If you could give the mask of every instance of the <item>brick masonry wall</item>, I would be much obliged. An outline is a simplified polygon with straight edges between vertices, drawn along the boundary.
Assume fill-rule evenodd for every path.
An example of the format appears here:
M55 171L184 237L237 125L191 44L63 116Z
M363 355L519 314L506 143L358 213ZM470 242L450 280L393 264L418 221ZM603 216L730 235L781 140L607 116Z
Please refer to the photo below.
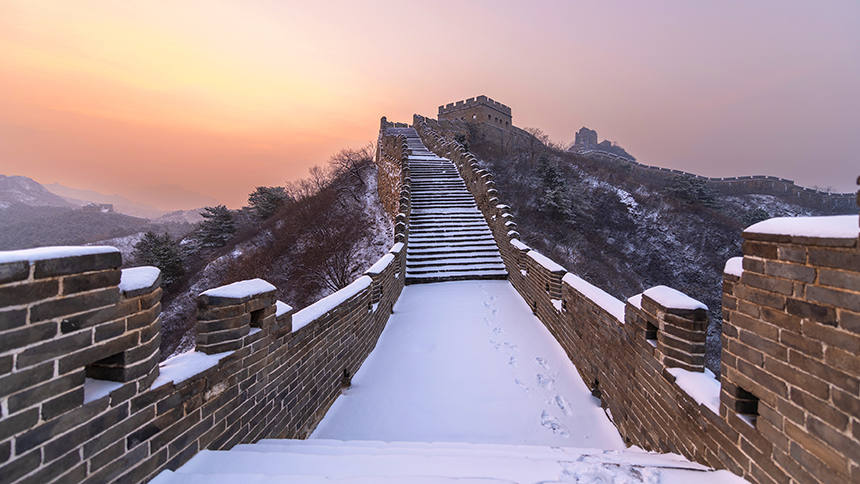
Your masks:
M726 469L755 483L835 483L860 482L860 307L860 246L857 239L814 239L745 233L743 277L725 274L722 370L719 414L692 399L677 383L669 367L697 370L695 348L707 325L702 315L679 308L667 308L643 296L637 306L626 301L623 322L565 281L561 283L561 301L555 300L554 285L561 275L528 256L530 248L520 242L508 207L500 203L493 183L471 155L433 129L436 123L416 116L415 126L428 149L455 162L491 227L514 286L555 336L629 444L656 451L675 452L711 467Z
M221 353L216 365L187 379L152 386L159 374L160 279L150 287L126 293L119 291L121 257L118 252L52 259L31 263L26 260L0 264L0 481L22 483L77 482L146 482L163 469L176 469L202 449L223 449L264 438L307 438L339 393L344 369L354 375L375 344L403 287L404 251L399 243L388 263L369 276L371 283L299 330L292 331L291 312L274 317L274 299L267 292L235 304L202 306L201 323L236 319L241 330L224 341L239 341L234 350ZM98 398L85 392L85 376L113 380L112 390ZM205 313L215 307L226 308L223 314ZM211 342L201 342L201 351Z

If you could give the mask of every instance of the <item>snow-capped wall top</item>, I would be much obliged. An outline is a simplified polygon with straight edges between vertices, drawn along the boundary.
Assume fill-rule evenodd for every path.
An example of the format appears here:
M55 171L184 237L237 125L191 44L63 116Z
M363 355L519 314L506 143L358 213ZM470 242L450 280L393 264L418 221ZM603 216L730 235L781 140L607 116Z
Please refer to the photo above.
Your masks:
M79 246L55 246L53 247L44 247L29 249L9 251L0 251L0 263L5 263L23 261L27 261L32 263L37 261L97 254L119 252L118 248L106 246L91 246L87 247Z
M650 298L665 308L670 308L688 310L702 309L707 310L707 306L701 302L692 298L677 290L666 286L660 285L646 290L642 294Z
M119 286L119 290L124 293L129 293L144 289L149 289L155 284L159 277L161 272L157 267L149 266L142 266L122 270L121 275L121 280Z
M725 266L724 273L736 276L737 277L741 277L743 272L743 268L742 264L743 260L743 257L734 257L727 260Z
M567 273L562 277L562 282L566 283L577 290L594 303L605 310L623 324L625 321L625 303L619 300L597 287L571 273Z
M783 217L773 218L750 226L744 232L749 233L783 235L803 237L828 238L857 238L860 231L858 227L858 215L841 215L837 216L809 217Z
M205 296L224 298L235 298L235 299L253 296L259 294L276 290L275 286L261 279L258 278L249 280L241 281L211 289L203 292L198 296Z
M527 255L534 260L539 264L548 270L552 272L566 272L566 269L552 260L536 251L532 250Z
M324 298L294 314L292 324L293 332L295 332L328 312L365 289L371 286L372 280L369 276L362 276L346 287Z
M394 259L394 255L391 253L387 253L369 268L364 273L370 275L375 275L379 274L385 270L388 266Z
M512 239L511 238L510 243L519 250L530 250L530 247L520 241L520 240L516 239Z
M390 252L393 253L398 253L403 249L404 245L402 242L397 242L391 247Z

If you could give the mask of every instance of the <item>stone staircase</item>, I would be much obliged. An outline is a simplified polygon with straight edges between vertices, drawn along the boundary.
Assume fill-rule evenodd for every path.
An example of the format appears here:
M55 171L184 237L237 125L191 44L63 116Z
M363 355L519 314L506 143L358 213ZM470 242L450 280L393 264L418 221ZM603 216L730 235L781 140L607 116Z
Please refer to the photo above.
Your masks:
M176 471L163 471L150 484L258 484L284 482L299 484L318 484L335 482L347 484L368 483L440 483L475 484L561 482L622 482L627 483L694 482L698 484L736 482L742 482L725 471L715 472L675 455L663 455L632 451L614 451L526 445L362 441L265 439L253 444L241 444L228 451L203 450Z
M409 161L411 182L412 206L407 254L406 284L481 279L507 279L507 272L491 231L456 168L450 160L436 156L424 146L413 128L390 128L389 132L406 135L409 151Z

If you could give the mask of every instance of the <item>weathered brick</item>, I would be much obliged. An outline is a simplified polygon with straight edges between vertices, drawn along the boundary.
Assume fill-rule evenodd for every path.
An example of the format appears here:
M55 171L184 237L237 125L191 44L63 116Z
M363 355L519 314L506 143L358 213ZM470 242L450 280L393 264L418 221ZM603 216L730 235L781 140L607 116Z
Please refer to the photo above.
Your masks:
M744 272L741 278L741 282L746 285L767 291L785 295L793 295L793 285L792 281L788 280L752 272Z
M782 330L780 333L780 342L787 347L795 349L814 358L823 359L823 347L821 342L814 340L792 331Z
M804 264L807 260L807 250L805 246L790 246L782 245L778 247L778 258L782 260Z
M27 321L27 309L14 309L12 310L0 311L0 331L6 331L24 326Z
M4 284L24 280L29 277L30 269L29 261L15 261L0 264L0 284Z
M57 296L59 291L59 282L56 280L48 280L46 281L39 281L22 284L0 286L0 307L10 307L23 305Z
M85 376L83 370L69 375L53 379L30 388L26 390L15 393L9 396L8 400L9 412L14 413L47 400L51 397L71 390L84 384Z
M818 286L809 286L807 289L807 297L813 301L856 312L860 312L860 298L856 292L851 292L834 289Z
M52 362L47 362L40 365L11 373L6 374L0 377L0 398L38 384L47 381L53 377L54 370L54 366Z
M750 241L748 240L743 242L742 248L743 250L744 256L758 257L768 259L778 259L778 245L771 243Z
M38 468L41 463L41 449L36 449L11 461L3 466L3 476L4 482L14 482L23 476Z
M7 416L0 420L0 441L4 440L14 435L22 432L34 426L39 420L39 410L36 408L32 408L20 413Z
M36 261L35 263L34 276L37 279L96 271L100 271L119 268L122 263L121 258L121 254L118 252L103 253Z
M114 408L105 413L87 421L85 425L82 425L65 434L47 444L44 449L44 461L48 462L60 457L70 450L97 436L123 420L128 416L128 405L124 405Z
M860 355L840 349L841 348L828 347L825 351L825 362L832 367L853 375L860 375Z
M835 249L809 248L809 263L815 266L820 266L856 272L860 272L860 252L856 251Z
M119 284L122 272L118 269L67 276L62 278L62 291L63 295L68 295L76 293L114 286Z
M856 334L860 334L860 313L852 312L843 309L839 309L837 313L838 326L842 329Z
M855 353L860 352L860 335L839 330L826 325L818 324L814 321L804 320L802 326L802 335L821 341L829 345L837 347Z
M763 321L774 325L780 328L792 331L797 333L801 333L801 318L795 315L790 314L784 311L772 309L773 308L762 307L759 316Z
M775 309L784 309L786 298L785 296L749 287L750 286L741 285L736 288L735 293L740 299L744 299L750 302Z
M58 368L59 375L79 369L122 352L136 345L138 341L139 334L135 332L130 333L126 333L121 337L84 347L83 350L77 351L59 359Z
M44 302L36 305L31 308L30 317L31 322L37 322L41 321L88 311L92 309L116 304L119 300L119 291L114 287L104 289L70 296Z
M857 393L860 389L860 381L858 381L857 375L850 375L823 363L815 360L793 349L789 351L789 363L802 370L814 375L823 380L831 383L851 393Z
M66 413L52 420L43 423L38 426L32 428L16 438L15 446L16 454L21 454L40 445L70 429L74 428L90 420L105 410L106 405L100 405L93 402Z
M81 386L52 399L45 401L42 405L42 420L49 420L64 413L72 410L82 405L84 401L84 388Z
M813 283L815 280L815 268L809 266L769 260L765 262L765 274L786 279L808 283Z
M120 301L118 304L96 309L79 314L63 318L61 325L61 332L68 333L114 320L122 319L137 311L138 306L135 301Z
M130 316L127 320L127 324L128 330L140 329L152 324L159 316L161 312L161 307L160 303L158 303L146 310Z

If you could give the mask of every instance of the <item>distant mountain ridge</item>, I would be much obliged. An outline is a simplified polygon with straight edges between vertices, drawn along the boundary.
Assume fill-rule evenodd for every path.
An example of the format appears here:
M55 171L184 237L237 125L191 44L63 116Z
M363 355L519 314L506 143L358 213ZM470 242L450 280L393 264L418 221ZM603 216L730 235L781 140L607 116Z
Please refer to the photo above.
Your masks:
M6 209L12 204L23 204L33 206L45 206L71 208L75 207L76 205L49 191L44 186L25 176L12 176L0 175L0 209Z

